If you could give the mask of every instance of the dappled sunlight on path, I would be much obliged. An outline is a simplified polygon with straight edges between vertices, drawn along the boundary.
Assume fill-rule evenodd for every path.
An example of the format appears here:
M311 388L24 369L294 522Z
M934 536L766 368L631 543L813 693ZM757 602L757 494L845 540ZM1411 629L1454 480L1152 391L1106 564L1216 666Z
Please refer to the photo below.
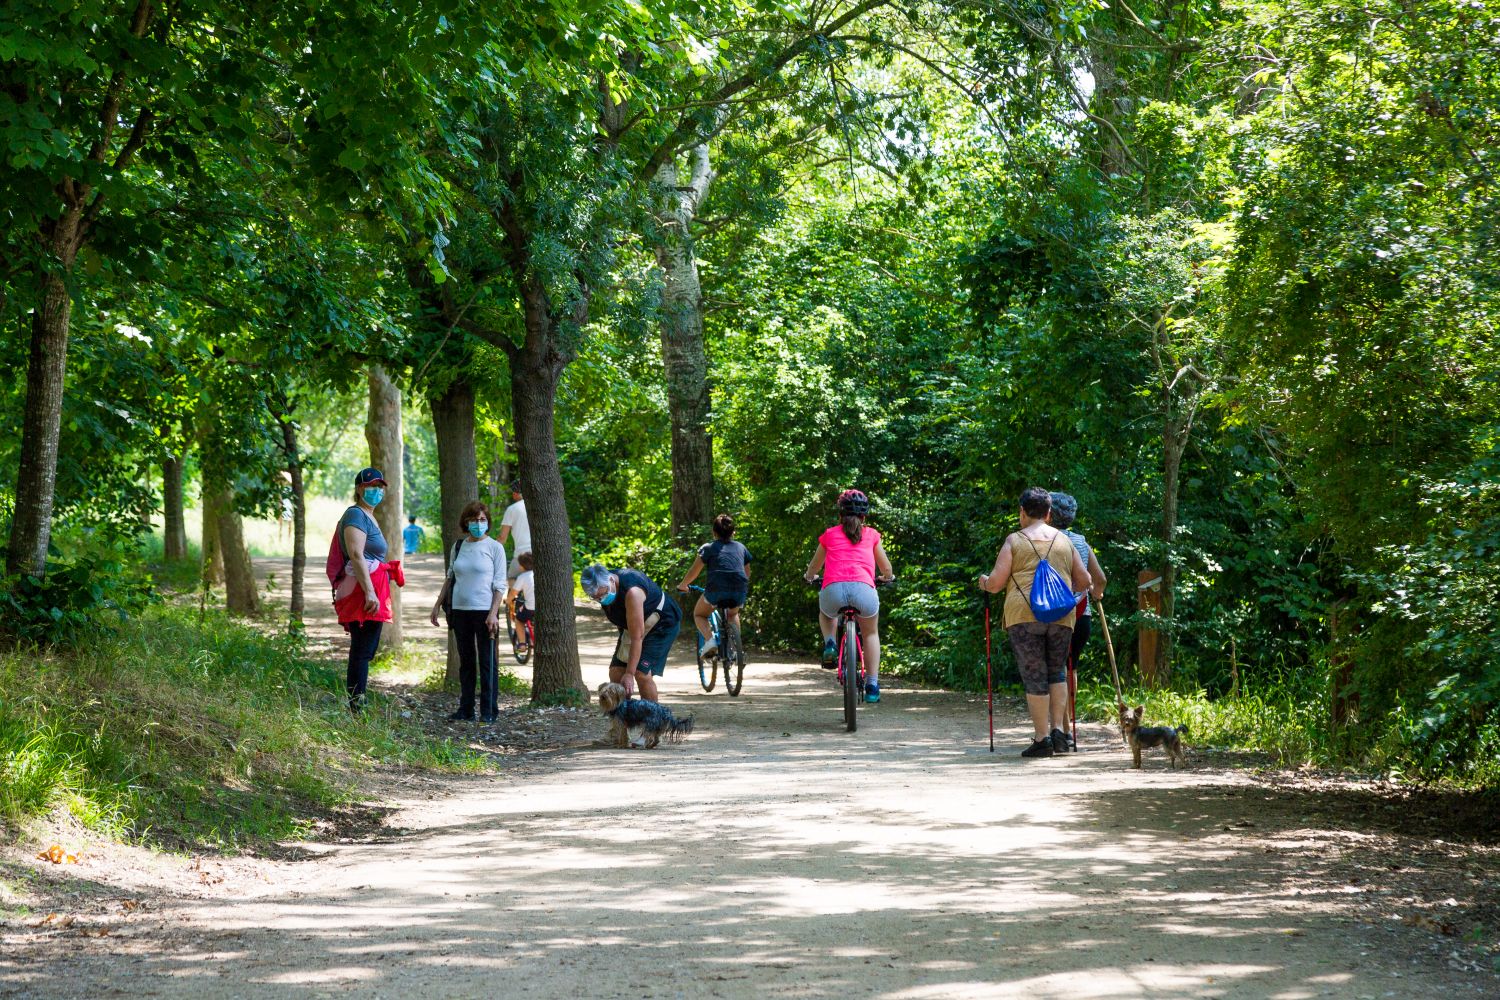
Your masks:
M682 643L663 684L663 699L699 727L685 743L651 752L580 746L559 752L540 773L445 780L446 797L395 802L400 837L309 847L319 857L253 895L185 903L162 921L174 934L122 938L113 963L91 963L65 980L0 965L0 985L34 996L99 996L127 970L132 996L628 997L1141 998L1479 997L1488 985L1407 955L1424 940L1415 929L1363 924L1336 887L1307 888L1305 854L1283 852L1225 819L1254 813L1256 789L1234 772L1155 765L1136 773L1113 731L1085 726L1083 754L1029 763L1016 755L1026 736L1016 705L1006 705L994 755L987 751L983 700L890 684L881 705L862 712L859 733L845 734L831 674L793 662L752 663L741 698L701 692ZM600 681L613 634L587 609L580 614L587 683Z

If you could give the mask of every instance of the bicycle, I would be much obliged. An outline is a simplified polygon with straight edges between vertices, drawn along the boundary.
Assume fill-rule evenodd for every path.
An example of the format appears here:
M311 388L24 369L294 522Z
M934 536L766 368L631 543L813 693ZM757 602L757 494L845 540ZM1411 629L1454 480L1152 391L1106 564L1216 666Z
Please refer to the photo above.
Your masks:
M730 696L737 696L741 691L746 660L739 627L737 622L729 620L727 612L731 606L721 602L711 613L709 618L710 626L718 651L706 660L701 653L705 644L701 632L697 636L697 655L700 683L706 692L711 692L715 686L719 667L723 667L725 689ZM688 590L701 594L705 592L703 587L690 585Z
M525 664L535 646L534 620L519 622L512 620L512 612L509 602L505 602L506 631L509 635L512 653L518 664ZM516 611L525 610L524 599L518 596L515 602Z
M847 732L855 732L857 728L857 707L865 698L867 680L862 641L858 625L859 613L855 607L847 605L840 609L835 631L837 655L836 678L842 690L844 717ZM819 592L822 588L822 577L812 580L813 587ZM881 580L877 578L876 587L883 587L895 582L894 580Z

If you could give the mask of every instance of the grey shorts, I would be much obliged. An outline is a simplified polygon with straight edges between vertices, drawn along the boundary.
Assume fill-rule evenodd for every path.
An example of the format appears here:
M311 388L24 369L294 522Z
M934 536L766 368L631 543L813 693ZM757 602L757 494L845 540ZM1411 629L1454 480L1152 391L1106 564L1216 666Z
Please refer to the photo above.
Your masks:
M842 608L846 606L852 606L857 610L859 617L868 619L876 616L879 612L879 598L875 587L859 582L840 582L827 585L819 593L819 605L822 613L831 618L837 618Z

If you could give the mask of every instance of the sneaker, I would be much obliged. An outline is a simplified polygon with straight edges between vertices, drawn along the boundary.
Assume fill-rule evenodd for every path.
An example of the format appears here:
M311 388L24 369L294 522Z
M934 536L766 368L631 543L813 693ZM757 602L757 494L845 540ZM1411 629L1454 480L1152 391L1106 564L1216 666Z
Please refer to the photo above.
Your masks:
M472 712L466 713L462 711L455 711L446 717L446 721L450 722L471 721L475 720Z
M498 714L485 714L480 717L483 724L492 724L496 722L498 718Z
M1062 754L1070 752L1070 740L1066 733L1059 729L1054 728L1050 734L1050 741L1054 754Z
M699 654L700 658L705 659L709 659L717 655L719 648L717 643L713 638L706 641Z
M878 683L871 681L866 683L865 688L865 702L871 704L879 703L880 699L880 691Z
M825 669L834 669L836 666L836 644L832 638L825 640L822 652L822 667Z
M1039 758L1050 757L1054 755L1053 745L1049 736L1035 740L1028 749L1022 751L1020 755L1026 758Z

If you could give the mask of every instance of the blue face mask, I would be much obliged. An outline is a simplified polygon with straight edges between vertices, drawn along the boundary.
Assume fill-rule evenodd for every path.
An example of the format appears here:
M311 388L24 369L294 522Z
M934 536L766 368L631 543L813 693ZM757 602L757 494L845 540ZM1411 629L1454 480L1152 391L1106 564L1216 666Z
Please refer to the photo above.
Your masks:
M474 521L469 523L468 528L471 535L476 539L483 538L487 533L488 527L488 523L484 521Z
M608 606L616 599L617 595L616 591L611 591L603 595L599 600L601 606Z
M384 489L380 487L369 487L364 490L363 496L365 502L371 506L378 506L383 500L385 493Z

